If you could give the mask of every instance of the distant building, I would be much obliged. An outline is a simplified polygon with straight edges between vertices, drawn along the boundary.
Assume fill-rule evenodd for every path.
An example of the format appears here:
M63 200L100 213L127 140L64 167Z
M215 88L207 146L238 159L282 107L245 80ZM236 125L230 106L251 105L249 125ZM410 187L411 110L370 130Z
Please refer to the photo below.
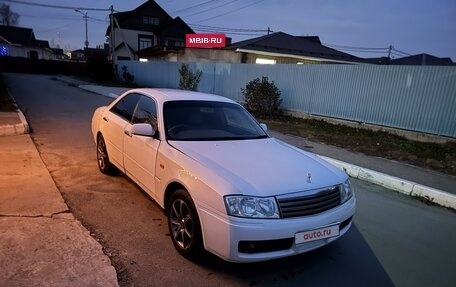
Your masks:
M294 36L281 32L277 32L271 34L238 42L226 47L225 50L231 50L242 54L241 63L260 63L283 64L360 64L364 63L363 59L357 57L328 47L323 45L318 36Z
M57 48L51 48L52 51L54 55L56 61L57 60L69 60L69 56L65 55L63 49Z
M124 60L138 60L144 57L151 57L171 54L176 51L184 49L185 45L185 35L195 33L180 17L173 18L154 1L150 0L144 3L132 11L114 13L112 21L114 25L107 28L106 35L112 45L112 51L113 61Z
M168 52L161 55L147 55L148 60L157 60L187 62L214 62L237 63L278 64L365 64L364 59L327 47L322 45L318 36L295 36L280 32L276 32L271 34L242 41L231 44L224 48L207 49L201 48L185 48L172 50L168 48Z
M73 61L85 61L86 59L84 52L84 50L80 49L75 50L71 51L71 54L70 59Z
M452 58L442 58L427 54L421 54L413 55L409 56L390 60L390 64L393 65L415 65L426 66L430 65L447 66L451 66L456 64L450 59Z
M49 46L48 41L41 40L37 40L32 29L20 27L0 25L0 56L20 57L34 59L43 59L47 60L55 58L53 53Z
M374 58L365 58L366 63L382 65L410 65L427 66L431 65L438 66L451 66L456 64L449 58L442 58L427 54L422 54L412 55L404 57L393 59L388 57Z

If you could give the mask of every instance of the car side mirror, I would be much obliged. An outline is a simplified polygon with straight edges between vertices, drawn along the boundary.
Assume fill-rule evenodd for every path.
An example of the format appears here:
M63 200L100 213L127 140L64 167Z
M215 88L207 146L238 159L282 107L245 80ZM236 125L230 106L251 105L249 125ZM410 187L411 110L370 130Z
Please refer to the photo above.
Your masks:
M136 123L138 124L133 124L131 128L131 134L142 136L154 137L152 136L154 136L156 132L153 128L151 124L145 123Z
M263 132L267 132L268 128L266 124L264 123L260 123L261 128L265 131Z

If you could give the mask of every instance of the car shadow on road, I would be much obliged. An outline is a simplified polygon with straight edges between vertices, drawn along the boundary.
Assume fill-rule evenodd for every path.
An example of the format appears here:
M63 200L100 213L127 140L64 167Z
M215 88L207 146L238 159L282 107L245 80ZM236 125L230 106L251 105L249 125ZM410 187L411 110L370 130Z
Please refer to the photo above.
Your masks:
M346 235L338 240L322 248L300 255L288 258L258 263L239 264L226 262L214 256L208 256L200 263L201 267L209 269L208 271L217 274L224 274L228 276L235 276L247 286L346 286L394 286L394 284L365 240L354 224Z

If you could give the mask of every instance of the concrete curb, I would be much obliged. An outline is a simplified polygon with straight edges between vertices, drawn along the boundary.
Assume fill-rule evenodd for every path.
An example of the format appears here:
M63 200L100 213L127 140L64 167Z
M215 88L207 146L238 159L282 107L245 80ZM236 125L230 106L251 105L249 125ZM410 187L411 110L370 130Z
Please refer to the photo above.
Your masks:
M115 99L126 91L130 89L129 88L109 87L94 85L78 85L78 88L94 93L102 95L111 98ZM114 90L117 92L108 92L108 88L110 90Z
M429 187L413 182L365 168L324 156L318 155L321 158L341 169L347 173L351 177L365 181L411 196L418 197L438 205L454 209L456 210L456 196L447 192Z
M21 121L21 123L23 127L23 134L27 134L30 133L30 127L27 121L25 116L19 108L18 107L17 112L19 117Z
M0 127L0 136L21 135L30 133L30 128L28 123L24 115L20 109L18 108L16 112L21 122L21 123L16 124L2 125Z

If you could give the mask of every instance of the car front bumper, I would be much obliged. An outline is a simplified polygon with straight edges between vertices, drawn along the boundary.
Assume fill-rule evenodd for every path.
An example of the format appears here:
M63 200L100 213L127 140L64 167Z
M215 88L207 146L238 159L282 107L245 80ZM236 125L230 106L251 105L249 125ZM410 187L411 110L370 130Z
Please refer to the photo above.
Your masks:
M349 229L352 223L352 218L355 212L356 200L354 195L349 201L335 208L322 213L310 216L282 219L252 219L223 216L212 213L208 209L203 209L200 215L203 231L204 243L207 250L228 261L233 262L252 262L263 261L300 254L326 245L344 235ZM295 235L300 232L316 230L325 227L339 225L339 235L298 244L295 243Z

